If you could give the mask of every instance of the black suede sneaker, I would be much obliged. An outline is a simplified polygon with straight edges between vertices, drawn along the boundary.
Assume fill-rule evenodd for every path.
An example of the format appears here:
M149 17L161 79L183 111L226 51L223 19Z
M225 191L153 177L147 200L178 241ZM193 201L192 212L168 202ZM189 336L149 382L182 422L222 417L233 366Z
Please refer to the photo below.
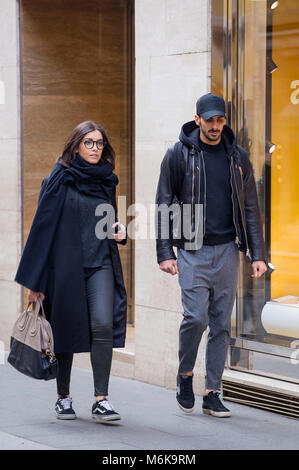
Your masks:
M202 407L204 415L205 414L209 414L215 417L229 417L231 416L231 412L224 406L219 398L220 393L216 391L212 391L203 397L203 402Z
M75 412L72 407L72 399L68 397L62 397L57 400L57 401L55 405L55 409L56 417L59 419L67 420L76 419L76 415Z
M121 419L120 415L114 410L112 406L107 399L108 398L105 398L94 403L92 407L92 419L96 421L97 422L103 422L119 420Z
M180 408L185 412L189 413L194 410L194 404L195 400L192 383L193 381L193 376L185 376L178 374L177 377L177 391L176 396L177 402Z

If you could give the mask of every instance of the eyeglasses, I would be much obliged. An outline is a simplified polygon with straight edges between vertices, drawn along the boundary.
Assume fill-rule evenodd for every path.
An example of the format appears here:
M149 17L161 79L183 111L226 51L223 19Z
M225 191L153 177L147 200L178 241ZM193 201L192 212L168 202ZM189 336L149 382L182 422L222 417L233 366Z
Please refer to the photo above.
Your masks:
M95 141L91 139L85 139L83 142L84 146L88 149L93 149L95 143L97 148L99 150L103 148L104 148L105 144L106 143L102 140Z

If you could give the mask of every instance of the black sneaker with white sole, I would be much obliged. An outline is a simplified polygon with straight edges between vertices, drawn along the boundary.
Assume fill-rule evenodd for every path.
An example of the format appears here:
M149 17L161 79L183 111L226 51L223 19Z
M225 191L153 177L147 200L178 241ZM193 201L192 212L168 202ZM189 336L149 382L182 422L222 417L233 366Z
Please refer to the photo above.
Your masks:
M229 417L232 415L231 414L230 410L225 407L222 403L219 397L220 393L216 391L212 391L203 397L203 402L202 407L204 415L205 414L209 414L215 417Z
M107 399L108 398L105 398L94 403L92 407L92 419L96 421L97 422L103 422L119 420L121 419L120 415L114 410L112 406Z
M68 420L75 419L76 417L75 411L73 410L72 405L72 399L68 397L62 397L57 400L57 401L55 405L55 409L56 417L59 419Z
M185 412L193 412L194 408L195 399L193 391L193 376L186 376L178 374L177 377L177 391L176 396L177 402L180 408Z

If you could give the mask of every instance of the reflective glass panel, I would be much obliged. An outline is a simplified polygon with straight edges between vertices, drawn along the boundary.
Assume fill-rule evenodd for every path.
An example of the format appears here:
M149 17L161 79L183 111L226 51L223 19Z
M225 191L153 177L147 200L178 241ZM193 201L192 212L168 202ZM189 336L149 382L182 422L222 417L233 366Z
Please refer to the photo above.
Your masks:
M294 347L299 336L299 193L298 189L299 153L298 133L299 125L299 5L296 0L286 0L278 2L245 0L240 8L239 31L244 49L238 50L239 62L243 68L238 74L242 81L240 87L243 100L243 115L238 118L243 124L238 133L238 141L248 152L254 168L266 244L267 258L275 267L275 271L261 279L251 279L251 265L242 261L235 328L236 336L258 341L290 347Z

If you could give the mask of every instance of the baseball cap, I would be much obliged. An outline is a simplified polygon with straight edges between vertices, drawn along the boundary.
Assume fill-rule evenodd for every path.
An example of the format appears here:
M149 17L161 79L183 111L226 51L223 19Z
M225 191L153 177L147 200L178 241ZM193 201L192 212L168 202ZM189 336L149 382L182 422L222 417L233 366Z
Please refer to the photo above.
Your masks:
M210 93L204 95L197 100L196 107L196 114L206 120L212 117L217 115L226 117L225 110L225 103L224 99L220 96Z

